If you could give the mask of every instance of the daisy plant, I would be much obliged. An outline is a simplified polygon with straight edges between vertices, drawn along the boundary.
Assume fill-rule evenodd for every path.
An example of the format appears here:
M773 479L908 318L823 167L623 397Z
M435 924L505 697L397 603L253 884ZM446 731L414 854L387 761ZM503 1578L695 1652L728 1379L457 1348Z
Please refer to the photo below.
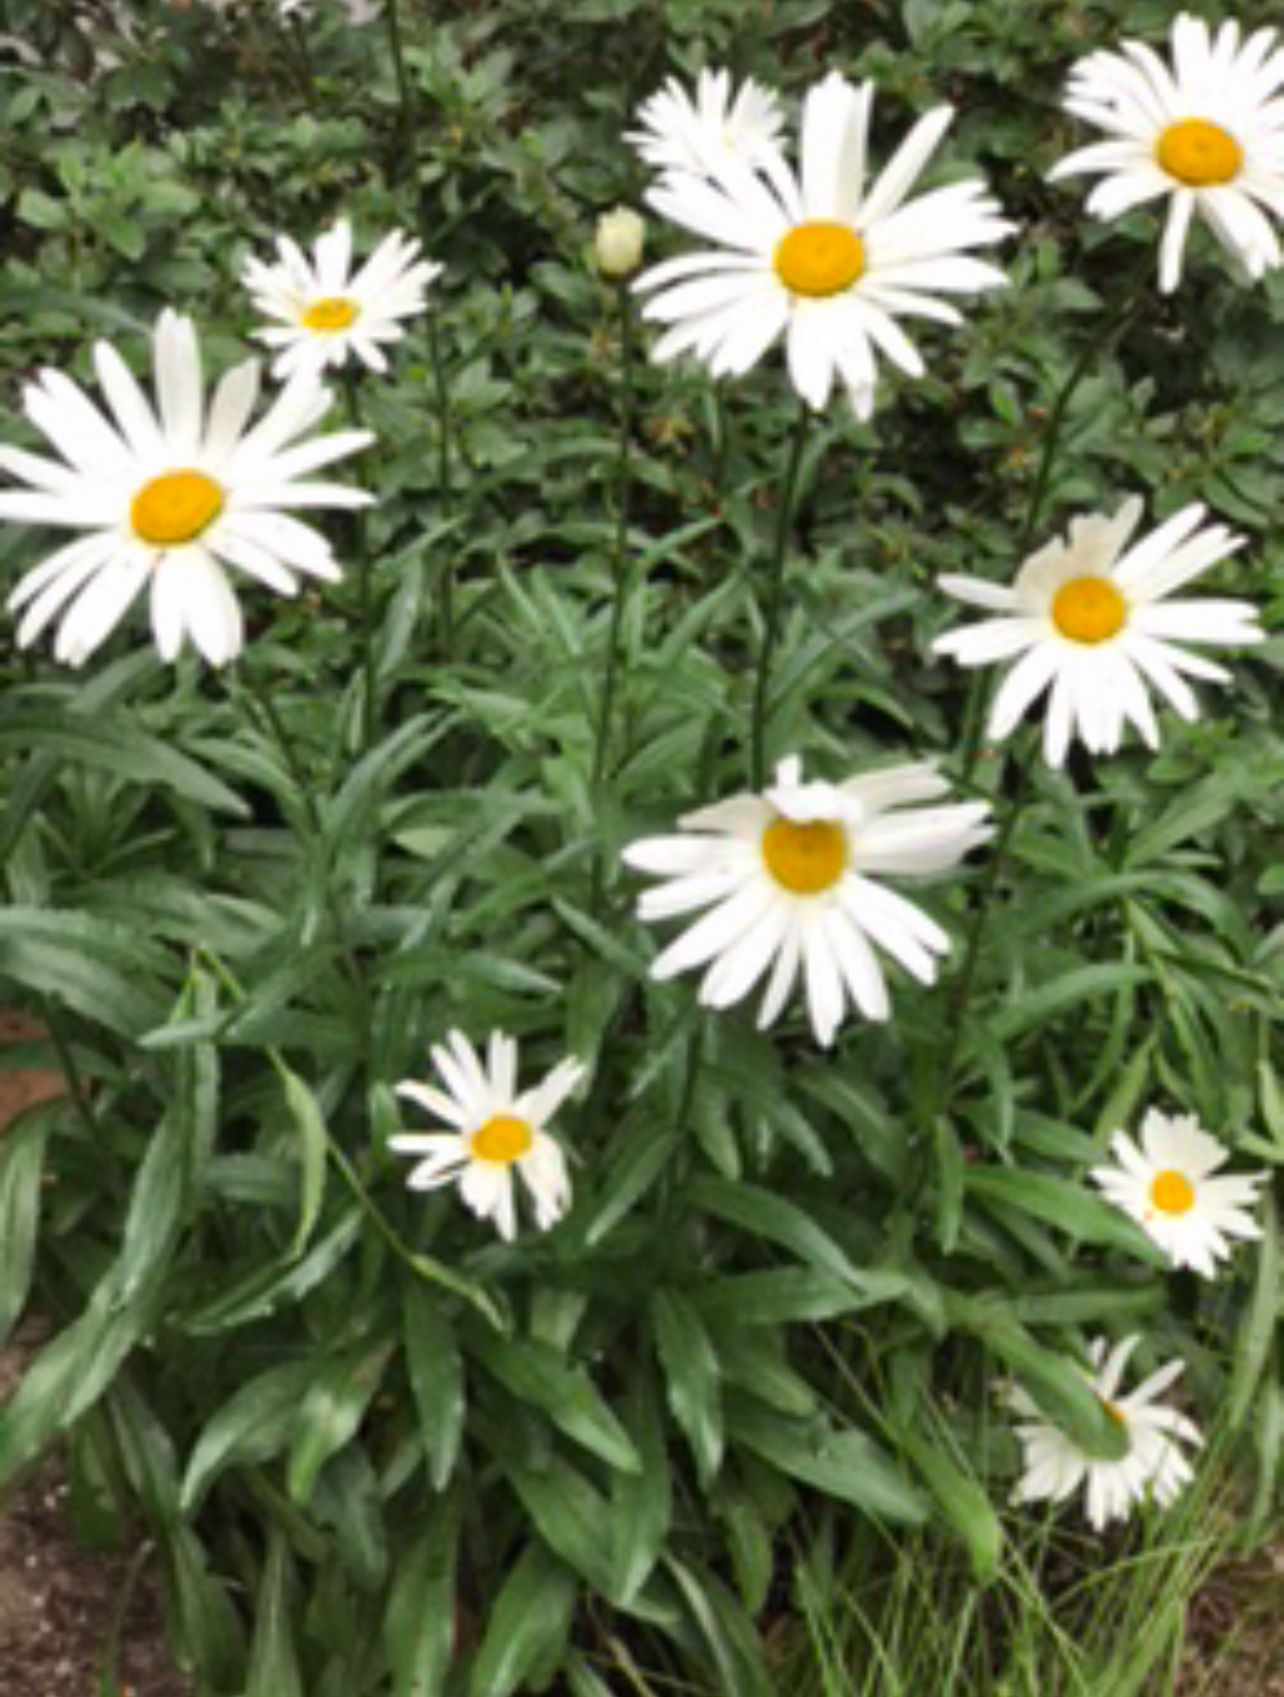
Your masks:
M1107 1460L1091 1456L1048 1420L1021 1386L1008 1387L1004 1399L1021 1420L1014 1430L1023 1450L1023 1470L1011 1497L1014 1503L1063 1502L1083 1488L1085 1514L1093 1530L1100 1532L1112 1521L1126 1519L1134 1507L1151 1499L1160 1507L1170 1506L1193 1477L1193 1469L1181 1446L1200 1447L1203 1435L1187 1417L1157 1400L1184 1371L1182 1360L1168 1362L1126 1395L1120 1391L1125 1368L1141 1337L1135 1334L1111 1346L1107 1337L1096 1338L1087 1350L1091 1370L1079 1369L1102 1404L1125 1435L1128 1447L1119 1459Z
M430 1049L441 1085L404 1080L396 1085L396 1093L452 1127L450 1131L396 1134L388 1142L393 1151L418 1158L406 1181L412 1189L429 1190L457 1183L461 1200L480 1219L491 1219L503 1239L514 1239L517 1222L514 1176L519 1177L530 1198L539 1230L553 1226L570 1206L571 1188L562 1148L545 1128L585 1075L585 1067L575 1059L563 1059L536 1087L519 1093L517 1086L518 1051L516 1042L499 1030L490 1032L485 1063L466 1036L453 1030L444 1045Z
M1284 215L1284 58L1274 28L1260 28L1242 40L1240 24L1226 19L1215 31L1202 19L1182 12L1173 20L1170 33L1171 64L1142 41L1124 41L1119 52L1102 50L1090 54L1070 72L1065 108L1109 137L1077 150L1058 162L1050 174L1053 180L1086 173L1103 177L1086 202L1088 213L1111 220L1138 206L1167 198L1167 216L1159 254L1159 288L1170 293L1180 284L1186 240L1197 215L1253 281L1281 263L1281 247L1275 223Z
M1072 519L1065 539L1054 539L1025 560L1011 586L949 573L937 581L947 594L996 616L936 638L932 648L969 667L1016 659L995 697L988 728L991 738L1005 739L1037 697L1050 690L1043 735L1044 755L1050 765L1060 766L1075 733L1092 753L1115 753L1129 721L1152 749L1160 739L1147 685L1152 686L1184 720L1198 717L1198 703L1186 677L1225 683L1231 675L1221 666L1189 652L1180 644L1246 646L1264 639L1252 604L1228 599L1169 600L1172 593L1242 548L1245 540L1221 524L1205 525L1206 509L1197 503L1185 507L1130 548L1129 544L1143 513L1143 501L1132 496L1111 515L1094 514Z
M781 760L773 783L761 794L742 794L695 811L678 820L681 834L641 839L622 851L627 865L666 880L640 897L639 918L651 922L709 909L654 961L650 975L661 980L705 966L698 999L719 1010L742 1000L771 968L757 1023L764 1029L779 1016L801 971L812 1028L819 1044L832 1045L850 1002L870 1021L890 1018L890 997L874 946L888 954L920 983L931 984L950 938L927 913L880 882L881 875L920 877L948 872L991 835L986 802L922 807L947 795L949 785L930 764L911 764L851 777L840 783L804 782L800 759Z
M225 665L243 649L243 619L228 570L292 597L302 577L335 582L341 574L326 537L291 515L291 509L362 507L373 498L359 489L311 478L310 474L367 446L374 439L365 429L311 435L332 404L313 372L301 372L282 390L256 424L250 425L261 385L258 361L244 362L223 376L206 410L199 343L192 320L166 309L157 320L152 340L155 406L150 403L118 352L106 342L95 345L93 358L108 416L65 374L45 368L23 392L24 411L62 459L44 458L13 447L0 447L0 466L28 487L0 490L0 520L83 533L25 575L8 598L8 608L20 614L17 643L25 648L58 619L55 658L78 667L104 642L140 594L147 594L153 638L162 659L173 661L189 640L212 665Z
M386 235L364 265L353 271L353 239L350 221L341 218L315 241L310 259L289 236L277 237L277 262L270 264L252 256L245 265L242 278L261 313L277 322L253 332L257 339L278 351L271 370L276 377L288 377L298 370L345 366L352 358L380 374L388 369L383 349L404 337L403 321L424 311L426 291L443 267L420 257L420 242L395 230Z
M1167 1116L1152 1106L1145 1115L1136 1142L1120 1129L1111 1139L1116 1164L1093 1168L1091 1176L1107 1199L1139 1222L1176 1268L1189 1267L1208 1279L1216 1276L1219 1263L1230 1258L1233 1239L1257 1240L1263 1233L1251 1213L1269 1176L1264 1172L1215 1175L1232 1153L1189 1115Z

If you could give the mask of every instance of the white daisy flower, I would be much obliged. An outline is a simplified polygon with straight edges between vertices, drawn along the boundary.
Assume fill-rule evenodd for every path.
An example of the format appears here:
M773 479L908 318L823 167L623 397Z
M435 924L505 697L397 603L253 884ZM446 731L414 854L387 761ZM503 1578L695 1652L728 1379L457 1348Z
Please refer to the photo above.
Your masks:
M1280 242L1270 219L1284 217L1284 51L1276 48L1276 30L1263 27L1241 42L1238 22L1225 20L1215 34L1202 19L1183 13L1172 22L1170 67L1144 42L1124 41L1121 52L1092 52L1071 72L1065 106L1072 113L1107 133L1110 139L1080 149L1060 161L1049 175L1053 180L1084 172L1104 175L1086 202L1088 212L1107 220L1165 195L1170 199L1160 251L1160 288L1171 293L1180 281L1185 241L1196 212L1253 280L1281 262Z
M1138 1221L1176 1267L1190 1267L1209 1279L1216 1276L1218 1260L1231 1257L1231 1238L1260 1239L1261 1230L1248 1211L1259 1201L1258 1189L1268 1181L1266 1172L1211 1177L1230 1157L1230 1151L1201 1127L1193 1115L1167 1116L1151 1107L1142 1122L1140 1145L1120 1130L1111 1141L1118 1165L1093 1168L1091 1175L1108 1200Z
M335 582L341 575L327 539L286 512L291 508L356 508L374 499L362 491L306 475L365 447L374 439L367 430L350 430L302 440L329 410L332 395L312 375L302 374L283 389L258 423L247 429L259 391L259 362L245 362L223 376L206 413L199 346L192 321L166 309L157 320L153 338L155 411L118 353L106 342L95 345L94 360L110 419L65 375L47 368L24 391L24 410L66 463L0 446L0 466L30 487L0 491L0 519L85 532L23 577L6 604L22 613L16 640L25 648L60 614L55 657L78 667L107 638L140 592L149 591L152 632L162 660L173 661L188 639L215 666L231 661L243 647L243 620L225 568L233 567L284 595L296 594L299 574Z
M970 667L1022 656L1005 678L994 702L988 732L996 740L1008 736L1031 703L1051 684L1051 695L1044 727L1044 753L1049 764L1059 767L1075 730L1090 751L1114 753L1130 720L1152 749L1160 740L1146 685L1148 681L1185 720L1198 717L1198 703L1184 675L1222 682L1231 676L1223 667L1189 653L1176 642L1239 645L1263 640L1251 603L1216 599L1167 601L1169 594L1242 547L1245 540L1219 524L1200 529L1206 508L1190 504L1124 553L1144 509L1141 499L1132 496L1111 516L1096 514L1071 520L1068 540L1054 539L1024 562L1012 587L964 576L944 575L937 581L949 595L1001 615L936 638L933 648Z
M672 77L637 110L641 128L624 135L644 162L660 171L707 175L729 157L754 168L778 152L784 114L776 94L749 78L733 93L730 71L705 69L699 73L694 101L676 77Z
M409 1080L398 1083L395 1092L456 1128L450 1132L395 1135L389 1145L396 1152L422 1157L407 1178L411 1189L431 1190L455 1182L465 1205L481 1219L492 1218L502 1238L512 1241L516 1233L514 1167L531 1195L538 1229L549 1230L570 1206L571 1189L563 1151L544 1128L585 1075L586 1068L573 1058L561 1061L535 1089L517 1093L517 1043L500 1031L490 1033L485 1067L465 1035L452 1030L445 1046L431 1048L432 1058L445 1089Z
M951 870L973 848L993 835L985 802L924 808L911 805L946 795L949 785L930 764L906 765L848 779L840 785L803 781L800 759L791 756L778 764L775 784L762 795L741 794L680 818L683 835L641 839L622 852L626 864L668 880L640 897L638 916L648 922L712 908L655 959L650 975L662 980L709 963L699 993L704 1005L724 1009L745 997L774 962L757 1023L764 1029L777 1018L802 967L812 1027L820 1044L830 1045L851 1001L869 1020L887 1020L890 1010L887 987L873 945L883 949L923 984L934 982L938 957L951 946L946 932L915 905L876 881L875 874L919 876Z
M1109 1348L1106 1337L1097 1338L1088 1349L1092 1370L1083 1375L1110 1414L1126 1432L1129 1448L1118 1460L1104 1460L1088 1455L1046 1417L1023 1389L1014 1385L1005 1394L1011 1408L1028 1419L1014 1428L1023 1449L1024 1471L1013 1493L1012 1502L1064 1501L1086 1483L1085 1513L1092 1527L1099 1532L1112 1520L1127 1518L1133 1504L1152 1498L1161 1508L1169 1506L1193 1477L1193 1470L1180 1445L1202 1446L1202 1436L1192 1422L1172 1408L1157 1405L1155 1400L1181 1374L1185 1365L1178 1359L1160 1368L1131 1393L1120 1396L1119 1387L1127 1361L1141 1338L1134 1335Z
M647 199L663 216L718 245L656 265L638 278L635 289L653 294L643 314L670 326L651 353L660 362L691 350L715 376L744 374L783 336L792 385L814 410L825 407L836 379L842 382L859 417L872 413L878 352L911 376L922 376L925 363L897 321L915 315L957 325L961 315L937 294L972 294L1007 282L996 267L966 256L965 250L1000 240L1013 229L978 179L954 184L907 202L907 196L952 119L952 108L940 107L921 119L871 187L867 187L867 136L874 89L869 82L857 88L834 72L807 93L803 114L800 176L773 152L755 170L729 155L709 180L674 172L649 191Z
M352 234L349 222L342 218L315 242L311 261L290 237L277 237L278 262L270 265L251 257L241 277L261 313L281 322L253 333L258 340L281 350L271 369L276 377L288 376L303 368L321 371L328 366L342 367L352 354L370 369L382 373L388 366L381 346L402 339L401 321L424 311L426 289L441 272L443 266L420 259L420 243L396 230L387 235L361 269L352 275Z

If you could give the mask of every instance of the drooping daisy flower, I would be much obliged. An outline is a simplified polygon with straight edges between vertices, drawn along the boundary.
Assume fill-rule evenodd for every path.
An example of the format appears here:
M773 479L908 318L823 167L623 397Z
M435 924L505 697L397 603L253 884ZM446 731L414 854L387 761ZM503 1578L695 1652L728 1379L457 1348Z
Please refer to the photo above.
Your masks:
M490 1033L485 1068L472 1044L458 1031L450 1032L446 1046L432 1047L432 1058L445 1089L409 1080L397 1084L395 1092L456 1128L450 1132L395 1135L389 1145L396 1152L422 1157L407 1178L411 1188L431 1190L456 1181L464 1204L481 1219L491 1218L503 1239L512 1240L517 1229L513 1174L515 1168L531 1197L539 1230L548 1230L568 1209L571 1192L563 1151L544 1128L586 1073L576 1059L562 1060L535 1089L517 1093L517 1042L498 1030Z
M1106 1337L1097 1338L1088 1349L1092 1370L1083 1376L1128 1437L1128 1451L1117 1460L1103 1460L1087 1454L1047 1418L1023 1389L1015 1385L1006 1392L1009 1405L1026 1420L1014 1428L1023 1449L1024 1471L1013 1493L1012 1502L1064 1501L1086 1483L1085 1515L1098 1533L1112 1520L1127 1518L1133 1504L1151 1497L1161 1508L1171 1505L1194 1474L1181 1445L1201 1446L1203 1437L1191 1421L1175 1410L1155 1402L1185 1367L1179 1359L1164 1365L1127 1396L1118 1393L1126 1363L1141 1338L1132 1335L1110 1349Z
M834 72L806 94L798 177L774 151L755 170L730 155L708 180L673 172L648 192L648 200L663 216L718 245L655 265L634 286L651 296L643 315L670 326L651 351L658 362L692 351L715 376L744 374L782 336L793 386L814 410L825 407L836 379L844 385L860 418L873 412L877 351L913 377L922 375L925 363L897 320L911 315L960 324L960 314L937 295L974 293L1006 283L999 269L966 255L966 250L998 241L1012 230L979 180L957 183L907 202L907 196L952 119L952 108L940 107L921 119L870 188L865 149L874 90L868 82L858 89Z
M1167 1116L1151 1107L1142 1122L1140 1145L1119 1130L1111 1141L1118 1165L1094 1168L1091 1175L1108 1200L1136 1219L1176 1267L1189 1266L1207 1278L1215 1278L1218 1260L1230 1258L1233 1238L1254 1239L1263 1235L1248 1210L1257 1204L1259 1188L1268 1181L1266 1172L1211 1177L1230 1157L1230 1151L1203 1129L1192 1115Z
M351 276L352 234L349 222L342 218L315 242L311 261L288 236L277 237L278 263L270 265L252 257L244 267L243 280L261 313L281 322L253 333L258 340L281 350L271 369L278 378L305 368L321 371L328 366L342 367L352 354L377 373L388 369L381 345L399 341L404 334L400 321L423 312L425 291L443 267L419 258L420 243L396 230L387 235L361 269Z
M851 778L841 784L803 783L800 759L780 761L775 782L763 795L741 794L680 818L683 835L641 839L623 850L625 863L668 880L639 899L639 917L650 922L705 908L712 909L659 955L650 971L659 980L707 964L699 1000L722 1009L744 998L773 964L757 1023L764 1029L780 1014L801 967L812 1026L819 1043L830 1045L851 1001L871 1021L889 1018L889 998L875 943L922 983L934 982L937 960L950 947L948 935L918 907L875 880L877 874L920 876L947 871L992 834L985 802L917 808L948 793L948 783L928 764L907 765Z
M373 436L359 429L303 440L329 409L332 395L311 374L302 374L283 389L258 423L247 429L259 391L259 362L247 361L222 377L206 414L199 346L192 321L167 309L160 314L153 336L155 412L119 354L107 343L96 344L93 357L111 420L67 376L47 368L24 392L24 410L66 463L0 446L0 466L30 487L0 491L0 519L85 532L24 576L8 599L9 610L23 610L16 640L25 648L60 614L55 658L79 666L106 639L138 595L148 590L152 631L162 660L174 660L188 638L212 664L223 665L241 652L242 616L225 567L244 573L287 596L297 592L299 574L334 582L341 575L324 536L289 515L288 508L356 508L374 499L363 491L324 481L309 481L307 475L368 445Z
M675 76L638 108L639 129L624 135L643 161L659 171L706 175L728 158L736 158L753 168L777 153L785 117L776 94L748 78L733 95L730 71L705 69L699 73L694 101Z
M1158 747L1158 731L1145 683L1150 682L1184 719L1196 719L1199 705L1184 675L1222 682L1231 676L1223 667L1188 653L1176 643L1249 644L1263 640L1253 605L1235 600L1166 600L1173 591L1242 548L1245 540L1219 524L1200 529L1206 509L1197 503L1186 507L1136 545L1123 552L1144 510L1140 498L1130 497L1111 518L1098 513L1071 521L1068 540L1054 539L1025 561L1011 587L963 576L943 575L938 584L951 596L1001 615L936 638L933 647L969 667L1022 656L1005 678L993 705L988 734L997 739L1008 735L1034 700L1051 684L1052 690L1044 727L1044 753L1050 765L1060 766L1075 730L1090 751L1114 753L1130 720L1150 747Z
M1183 13L1174 20L1171 33L1172 69L1144 42L1124 41L1121 52L1092 52L1070 73L1066 109L1110 135L1110 139L1078 150L1060 161L1049 175L1053 180L1080 173L1100 173L1104 177L1086 200L1089 213L1110 220L1141 204L1169 196L1169 207L1160 252L1160 288L1171 293L1180 281L1186 237L1196 211L1253 280L1281 262L1281 245L1269 217L1284 218L1284 51L1277 50L1275 29L1258 29L1241 44L1239 23L1227 19L1214 34L1202 19Z

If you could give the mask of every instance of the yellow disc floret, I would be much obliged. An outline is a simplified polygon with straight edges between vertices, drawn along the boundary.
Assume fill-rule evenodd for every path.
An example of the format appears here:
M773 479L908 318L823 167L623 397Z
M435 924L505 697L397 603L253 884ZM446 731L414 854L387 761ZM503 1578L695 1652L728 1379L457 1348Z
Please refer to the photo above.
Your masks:
M813 895L826 890L838 881L846 867L848 856L847 836L841 825L831 821L796 822L778 817L764 831L761 844L763 859L769 873L779 885L794 894Z
M1156 1174L1150 1189L1150 1200L1154 1207L1164 1214L1178 1216L1187 1213L1195 1204L1195 1190L1186 1176L1177 1170L1169 1169Z
M509 1115L496 1115L483 1124L470 1138L470 1151L478 1159L498 1164L509 1165L527 1153L533 1145L534 1135L531 1125L525 1120Z
M311 302L302 314L301 322L305 328L320 332L336 332L349 328L357 317L359 310L357 303L348 297L322 297Z
M1184 184L1194 187L1208 187L1229 182L1239 174L1243 164L1243 151L1237 140L1220 125L1201 118L1191 118L1170 125L1161 133L1156 150L1158 162L1164 171Z
M183 469L162 474L146 483L132 501L130 515L133 531L143 542L157 546L177 546L198 538L218 516L224 506L224 493L219 484L200 471Z
M1126 622L1127 610L1124 598L1110 580L1095 576L1084 576L1068 581L1058 590L1052 602L1051 616L1058 633L1070 640L1085 644L1101 643L1115 636Z
M796 226L779 241L774 254L774 269L785 287L795 294L810 297L827 297L844 291L861 277L865 269L865 249L860 237L846 224L828 221L809 221Z

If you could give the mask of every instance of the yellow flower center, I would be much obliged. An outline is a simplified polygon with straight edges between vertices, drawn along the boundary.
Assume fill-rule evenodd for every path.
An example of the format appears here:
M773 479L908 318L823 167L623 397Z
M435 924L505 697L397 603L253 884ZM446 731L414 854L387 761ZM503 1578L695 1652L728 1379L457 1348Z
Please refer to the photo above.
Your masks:
M1113 1402L1104 1398L1099 1398L1101 1405L1109 1417L1119 1426L1126 1429L1126 1417L1120 1408Z
M785 287L795 294L811 297L824 297L842 292L858 280L865 271L865 248L860 238L848 225L827 221L809 221L794 227L778 243L774 256L774 268Z
M513 1116L497 1115L490 1119L470 1136L470 1149L473 1156L481 1160L504 1165L511 1164L529 1151L534 1143L533 1129L527 1121Z
M1110 639L1122 628L1126 620L1126 602L1110 580L1094 576L1085 576L1068 581L1057 592L1052 603L1051 615L1058 632L1070 640L1085 644L1096 644Z
M848 848L846 833L839 824L829 821L799 823L779 817L763 833L761 848L767 870L777 883L792 893L810 895L828 889L840 878L847 864Z
M1208 120L1193 117L1168 126L1159 138L1156 151L1159 164L1169 175L1190 186L1201 187L1229 182L1239 174L1243 163L1243 151L1236 139L1222 127Z
M304 327L319 332L335 332L348 328L357 318L359 310L357 303L346 297L323 297L311 302L303 313L301 321Z
M217 518L224 505L224 493L219 484L201 472L185 469L165 473L149 481L135 496L131 505L131 523L136 535L144 542L158 546L174 546L194 540Z
M1186 1213L1193 1207L1196 1199L1194 1188L1185 1175L1175 1169L1168 1169L1157 1174L1151 1184L1150 1199L1154 1207L1164 1214L1178 1216Z

